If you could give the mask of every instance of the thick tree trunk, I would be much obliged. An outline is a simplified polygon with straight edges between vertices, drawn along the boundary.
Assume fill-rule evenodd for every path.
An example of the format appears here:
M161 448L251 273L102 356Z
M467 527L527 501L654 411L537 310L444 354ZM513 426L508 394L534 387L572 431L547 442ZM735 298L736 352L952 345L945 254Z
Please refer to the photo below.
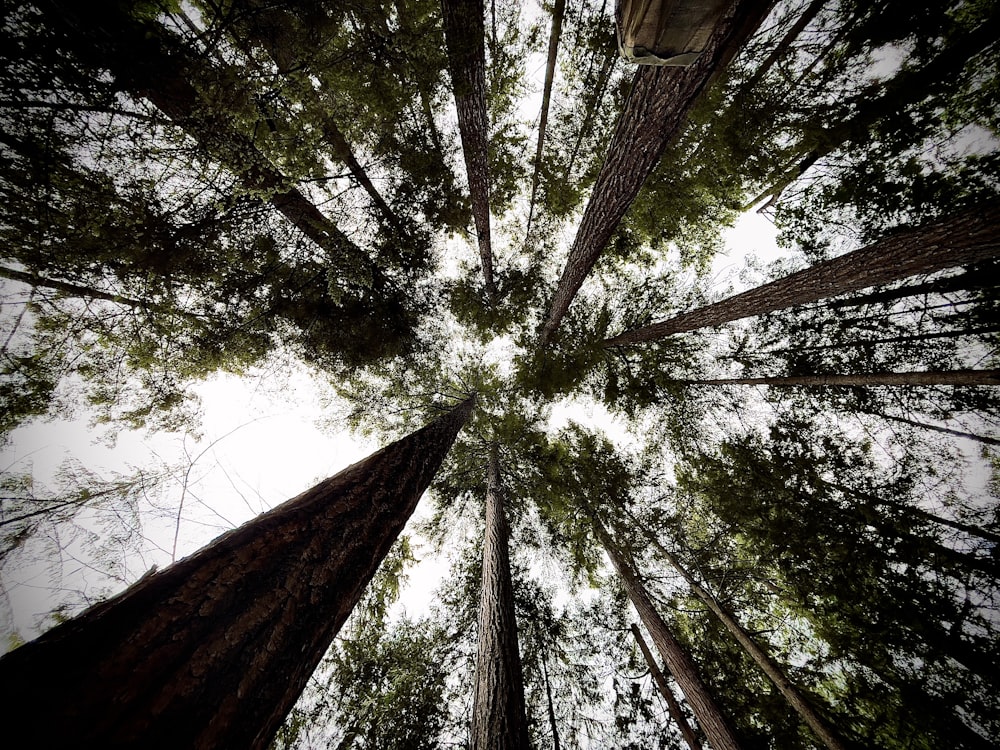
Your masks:
M548 317L540 333L540 344L544 345L558 326L587 275L595 263L647 178L655 168L665 148L681 131L689 112L716 75L721 72L770 9L771 0L738 0L730 11L721 19L698 60L688 67L663 67L639 66L632 87L569 254L563 273L554 295Z
M691 385L759 385L782 386L903 386L926 385L955 385L960 386L983 385L1000 385L1000 370L956 370L952 371L927 371L842 374L700 380L680 381Z
M831 750L846 750L846 746L833 730L819 715L805 696L801 694L788 678L784 671L756 641L751 637L730 612L717 601L694 577L652 534L645 533L664 559L683 577L697 597L701 599L771 681L789 704L808 725L823 745Z
M670 632L666 624L655 609L649 596L633 568L611 538L601 522L594 518L595 533L608 554L625 587L629 597L667 666L692 709L713 750L737 750L741 745L731 725L701 679L693 662Z
M689 722L683 713L679 704L669 687L663 674L648 647L636 623L631 624L631 630L649 668L654 681L661 695L667 703L669 713L679 728L690 750L702 750L702 746Z
M0 662L0 699L6 712L29 725L33 743L41 747L266 748L408 519L474 406L471 398L432 423L220 538L195 554L143 579L120 595L91 609L5 656Z
M631 330L602 342L605 347L627 345L656 340L667 336L800 305L921 274L927 274L1000 256L1000 200L992 200L980 206L952 217L916 228L898 231L875 243L718 302L642 328Z
M526 243L530 240L532 223L534 212L539 181L539 174L542 162L545 137L553 83L563 19L565 12L566 0L556 0L553 8L546 67L541 107L539 118L539 128L533 170L526 234Z
M375 288L386 288L385 278L368 255L353 243L271 164L248 137L234 130L225 115L206 102L187 76L205 66L156 22L137 21L124 13L115 4L104 2L99 8L82 13L79 6L60 0L53 0L51 14L62 19L80 57L99 67L108 67L117 84L133 95L147 99L196 141L208 153L236 175L244 187L263 194L271 204L333 260L365 270L376 280Z
M491 302L496 295L491 244L490 215L490 184L488 154L488 112L486 103L484 7L483 0L442 0L445 34L451 76L468 179L486 292Z
M509 531L504 509L497 454L494 446L488 461L482 581L478 630L478 648L471 729L473 750L527 750L528 740L522 669L519 653L509 555Z

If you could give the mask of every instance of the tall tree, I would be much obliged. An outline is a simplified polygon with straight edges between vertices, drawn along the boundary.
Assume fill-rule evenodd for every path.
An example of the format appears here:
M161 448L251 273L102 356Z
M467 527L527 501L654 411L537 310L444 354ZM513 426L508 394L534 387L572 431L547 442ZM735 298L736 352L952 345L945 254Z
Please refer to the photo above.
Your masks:
M736 750L742 746L726 716L699 676L697 668L656 610L650 597L635 570L599 519L594 518L594 533L607 553L642 621L692 709L712 748Z
M680 133L688 114L703 92L732 58L763 19L772 4L767 0L739 0L718 23L699 58L688 67L640 67L636 73L630 93L579 227L540 334L540 343L544 345L555 331L587 275L603 251L615 229L668 145Z
M791 375L787 376L692 380L682 381L694 385L760 385L783 386L897 386L942 385L970 386L981 385L1000 385L1000 370L919 371L907 372L883 372L844 374Z
M222 537L193 555L142 579L120 596L96 606L0 659L3 701L8 710L31 721L35 738L45 745L132 746L175 748L266 747L403 527L474 407L473 396L425 427L375 453L293 499Z
M657 664L636 623L631 623L631 631L649 668L652 677L660 693L667 703L669 712L674 721L678 726L690 750L702 750L702 745L669 687L662 671Z
M484 8L483 0L442 0L445 31L449 62L472 204L486 293L491 302L496 295L496 287L493 274L493 258L490 225L490 182L488 148L489 127L486 94Z
M896 232L880 241L719 302L644 327L631 330L605 340L603 346L621 346L656 340L666 336L803 304L881 284L994 258L1000 254L1000 198L973 209L920 227Z
M532 224L540 176L553 82L558 54L559 43L566 4L566 0L556 0L552 13L552 17L541 106L539 117L538 135L533 167L526 234L526 242L530 241Z
M509 529L504 507L497 448L492 445L487 467L486 512L479 621L478 650L472 712L472 747L476 750L525 750L528 746L528 728L525 710L523 676L518 644L509 554Z

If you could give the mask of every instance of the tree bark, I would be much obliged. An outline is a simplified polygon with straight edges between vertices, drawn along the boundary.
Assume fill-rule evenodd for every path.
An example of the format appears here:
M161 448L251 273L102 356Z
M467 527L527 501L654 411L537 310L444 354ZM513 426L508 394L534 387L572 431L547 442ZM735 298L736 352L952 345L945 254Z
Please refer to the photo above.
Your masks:
M0 699L9 715L25 721L39 747L266 748L417 504L474 406L471 398L433 422L218 539L191 556L137 582L131 588L6 655L0 662Z
M829 0L812 0L809 6L805 8L796 21L789 29L763 62L758 67L751 78L743 86L743 91L750 92L767 74L773 66L786 54L793 43Z
M638 624L632 623L631 630L649 668L654 681L660 693L668 705L668 711L678 726L690 750L702 750L701 744L672 692L638 628Z
M750 316L759 315L889 282L994 258L1000 256L1000 200L994 199L966 212L919 227L895 232L875 243L718 302L645 327L631 330L602 342L605 347L628 345L656 340L673 334L721 324Z
M830 750L846 750L846 746L833 730L819 715L805 696L801 694L788 678L784 671L771 657L746 631L729 611L719 603L713 595L699 583L689 571L651 534L647 532L645 534L666 561L683 577L697 597L701 599L765 674L791 706L809 726L817 738Z
M736 750L742 746L729 722L701 679L693 662L677 640L673 637L666 624L655 609L649 596L631 565L611 538L599 519L593 518L595 533L608 554L625 587L629 597L667 666L692 709L713 750Z
M206 101L188 78L189 73L205 68L205 60L197 59L158 23L134 20L112 3L102 2L99 10L82 12L80 6L60 0L52 0L52 17L61 19L77 53L86 61L98 67L108 67L120 87L131 94L148 100L197 142L210 155L234 173L245 188L260 193L301 232L327 253L328 257L365 270L378 280L376 287L385 287L384 278L369 256L352 242L270 163L249 138L233 129L226 116Z
M679 381L687 384L698 385L760 385L783 386L888 386L943 385L969 386L974 385L1000 385L1000 370L956 370L952 371L926 371L815 375Z
M547 710L552 736L552 744L553 750L560 750L560 746L558 729L551 689L544 651L541 656L541 663L546 692L547 704Z
M542 162L545 137L553 83L562 24L565 13L566 0L555 0L553 10L541 107L539 118L539 126L532 178L526 234L526 243L530 240L532 223L539 181L539 174Z
M484 5L483 0L442 0L446 44L461 137L486 291L491 301L496 297L496 289L493 274L493 261L490 224L490 183L488 153L488 112L486 103Z
M523 675L519 652L509 554L509 530L505 514L496 447L493 446L488 461L482 579L478 632L478 648L471 729L473 750L525 750L529 746L524 698Z
M721 72L768 12L771 0L738 0L726 15L721 19L698 60L688 67L665 67L639 66L632 87L579 227L562 275L555 292L547 319L540 332L540 345L545 345L560 323L580 287L647 178L655 168L665 148L680 133L690 111L717 74Z

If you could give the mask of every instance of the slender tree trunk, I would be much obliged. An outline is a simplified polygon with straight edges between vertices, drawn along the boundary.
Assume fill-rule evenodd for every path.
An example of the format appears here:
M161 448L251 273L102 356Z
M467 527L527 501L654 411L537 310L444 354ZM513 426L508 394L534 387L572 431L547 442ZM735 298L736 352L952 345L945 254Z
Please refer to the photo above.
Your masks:
M136 21L112 3L102 2L100 10L81 11L81 6L61 0L51 0L53 17L62 19L69 37L75 41L75 50L87 62L110 70L117 84L131 94L147 99L196 141L208 153L236 175L244 187L268 196L267 200L298 229L325 251L330 258L367 270L377 279L376 288L386 288L385 279L365 252L355 245L296 188L288 186L289 180L278 171L256 147L250 138L234 130L225 115L206 102L187 76L190 71L204 69L205 61L199 60L157 22Z
M490 224L490 182L488 158L488 111L486 102L484 8L483 0L442 0L445 34L450 70L467 173L486 291L491 301L496 297L496 288L493 273L493 261Z
M611 34L605 47L605 57L595 85L588 87L592 92L585 110L584 118L573 147L565 173L566 179L572 179L574 167L578 154L583 142L592 128L594 119L603 101L611 77L611 73L618 56L613 34Z
M635 344L659 339L667 336L795 306L920 274L927 274L1000 256L1000 200L994 199L976 208L946 219L915 228L898 231L875 243L718 302L645 327L631 330L602 342L605 347Z
M975 434L963 431L956 430L940 426L908 419L903 417L895 416L882 413L875 415L889 420L907 424L918 428L935 431L954 436L968 439L988 445L1000 445L1000 439Z
M770 351L769 355L807 352L808 351L826 351L836 349L842 350L849 347L868 347L880 344L894 344L981 335L1000 331L1000 325L990 325L992 326L977 327L964 330L949 330L874 339L866 339L855 341L844 341L827 344L783 348Z
M634 570L598 519L593 518L595 533L609 556L625 587L629 597L672 675L677 682L708 740L713 750L735 750L742 747L729 722L701 679L693 662L671 633L666 624L655 609L649 596Z
M565 12L566 0L556 0L553 8L547 60L539 122L538 138L536 147L529 205L526 235L526 243L530 240L532 223L539 181L539 175L542 162L545 136L547 125L548 115L562 25Z
M55 628L0 659L0 700L8 713L29 725L33 743L40 747L266 748L414 509L474 406L472 397L442 417L235 530L226 533L198 552L140 581L120 595Z
M745 206L745 211L770 196L771 200L759 210L762 211L774 203L783 190L802 175L819 160L849 143L861 143L869 139L871 128L882 119L904 112L906 108L925 99L928 95L958 76L972 58L994 44L996 40L995 17L992 22L985 22L975 29L951 41L948 47L922 68L915 70L903 70L887 82L875 82L853 99L854 109L851 116L813 135L806 135L798 151L801 155L799 162L781 174L779 179Z
M952 371L928 371L839 374L796 376L698 380L680 381L691 385L759 385L782 386L900 386L929 385L955 385L959 386L980 385L1000 385L1000 370L956 370Z
M496 447L494 445L488 458L485 527L477 661L473 702L472 731L472 750L527 750L528 740L522 669L519 652L509 556L509 530L505 514Z
M826 306L832 309L838 309L890 302L909 297L932 294L942 295L950 292L994 288L997 269L991 264L986 264L986 268L978 267L960 274L890 289L883 289L866 294L827 302Z
M631 624L631 630L649 668L654 681L661 695L667 703L669 712L680 730L690 750L702 750L702 746L689 722L683 713L679 704L669 687L663 674L648 647L636 623Z
M766 675L790 705L808 725L823 745L831 750L846 750L846 746L833 730L819 715L806 697L801 694L788 678L784 671L770 656L746 631L729 611L719 603L713 595L699 583L689 571L651 534L644 531L646 536L651 541L664 559L683 577L697 597L702 600Z
M647 178L655 168L668 144L679 135L690 111L717 74L721 72L764 17L771 6L771 0L738 0L726 15L720 20L697 61L688 67L665 67L639 66L629 95L569 254L563 273L554 295L548 317L540 333L540 344L544 345L558 326L587 275L594 265Z
M752 76L743 86L744 91L749 92L765 77L770 70L788 51L793 43L829 0L812 0L799 17L757 69Z
M77 284L40 276L36 274L7 267L0 266L0 276L22 282L37 288L45 288L64 293L70 296L104 300L135 309L169 315L176 315L201 322L205 320L203 316L166 305L139 300Z
M547 702L547 710L552 737L553 750L560 750L559 736L550 683L547 668L544 652L541 657L541 663L546 692Z
M353 178L367 193L378 211L389 224L398 229L404 229L405 225L403 221L391 208L376 188L364 168L357 159L350 144L331 117L327 117L322 125L324 136L333 149L335 156L347 166Z

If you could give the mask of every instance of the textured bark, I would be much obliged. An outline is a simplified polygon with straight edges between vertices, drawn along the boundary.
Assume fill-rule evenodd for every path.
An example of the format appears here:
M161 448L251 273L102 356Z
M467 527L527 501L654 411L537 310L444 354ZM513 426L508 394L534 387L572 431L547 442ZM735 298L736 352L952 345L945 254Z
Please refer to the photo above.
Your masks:
M526 234L526 242L530 240L532 223L534 212L539 181L539 175L542 162L545 137L555 69L563 19L565 12L566 0L555 0L553 10L541 107L539 118L539 126L532 179Z
M601 522L595 518L594 527L598 538L610 557L640 618L653 640L660 654L684 695L713 750L736 750L742 747L730 723L701 679L694 663L670 631L656 610L648 594L628 560L614 542Z
M678 726L690 750L702 750L702 746L665 679L641 633L636 623L631 624L631 630L636 641L650 670L651 674L660 693L667 703L669 712L675 722Z
M98 67L105 66L111 71L117 85L131 94L148 100L196 141L208 153L236 175L245 188L260 193L299 230L327 253L329 257L369 271L378 281L375 286L383 286L381 274L366 253L355 245L268 161L248 137L234 130L224 114L205 101L188 77L192 71L203 70L207 62L197 58L158 23L137 21L121 11L117 4L102 1L99 8L87 8L60 0L52 0L51 16L62 20L78 54Z
M918 428L935 431L954 436L968 439L988 445L995 445L1000 446L1000 439L971 433L913 420L902 417L885 414L877 414L881 417L885 419L902 423Z
M500 485L498 460L495 448L491 452L488 465L482 579L478 629L478 650L473 701L472 732L472 750L523 750L529 747L521 661L519 653L509 555L509 531L503 504L503 492Z
M6 711L31 727L32 742L39 747L266 748L414 509L474 405L471 398L446 415L211 543L195 554L140 580L131 588L6 655L0 662L0 699Z
M587 275L594 265L647 178L653 171L666 147L680 133L690 111L708 85L725 66L766 14L771 4L771 0L738 0L718 24L699 59L688 67L639 67L600 172L554 295L548 317L540 332L540 342L543 346L558 326Z
M699 385L760 385L783 386L903 386L926 385L1000 385L1000 370L955 370L953 371L926 371L841 374L724 379L680 381L688 384Z
M646 535L664 558L686 581L696 596L703 601L728 631L766 675L790 705L808 725L823 745L831 750L846 750L846 746L834 731L819 715L806 697L801 694L788 678L784 671L756 641L746 631L729 611L719 603L713 595L699 583L689 571L656 539L648 532Z
M602 342L605 347L635 344L659 339L669 335L710 326L803 304L881 284L994 258L1000 256L1000 200L992 200L980 206L952 217L916 228L896 232L875 243L718 302L646 327L631 330Z
M496 296L490 228L490 183L488 159L488 112L486 103L484 7L483 0L442 0L446 44L465 162L486 290L491 301Z

